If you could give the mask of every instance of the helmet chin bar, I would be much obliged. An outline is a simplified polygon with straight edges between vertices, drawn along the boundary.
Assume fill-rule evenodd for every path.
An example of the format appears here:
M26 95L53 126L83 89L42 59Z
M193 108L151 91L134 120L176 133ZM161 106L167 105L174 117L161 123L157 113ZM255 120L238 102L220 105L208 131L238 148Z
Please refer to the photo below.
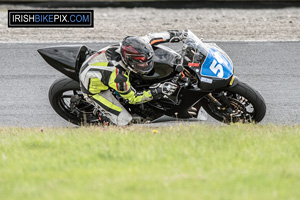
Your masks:
M136 74L142 74L140 75L148 74L152 69L146 72L142 72L135 69L134 69L128 65L126 65L127 67L130 71L135 73Z
M126 65L129 70L135 73L139 73L134 69L132 68L128 65Z

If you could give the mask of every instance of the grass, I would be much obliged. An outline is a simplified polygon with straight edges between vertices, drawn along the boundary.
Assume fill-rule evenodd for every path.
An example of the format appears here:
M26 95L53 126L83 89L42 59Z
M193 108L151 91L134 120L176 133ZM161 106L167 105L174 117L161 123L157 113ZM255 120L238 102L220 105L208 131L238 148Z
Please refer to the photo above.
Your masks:
M300 195L300 127L264 125L238 125L226 126L184 125L171 127L151 128L134 126L125 128L110 127L105 129L98 127L63 129L11 128L0 128L0 199L7 200L16 199L31 200L100 199L126 199L130 200L139 199L145 200L152 199L231 199L298 199Z

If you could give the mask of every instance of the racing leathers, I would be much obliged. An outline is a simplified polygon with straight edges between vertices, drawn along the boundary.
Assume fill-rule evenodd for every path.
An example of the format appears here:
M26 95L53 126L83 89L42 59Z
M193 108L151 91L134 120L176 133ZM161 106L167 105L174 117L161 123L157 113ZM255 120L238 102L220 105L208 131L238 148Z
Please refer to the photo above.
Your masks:
M79 75L81 88L85 98L88 102L94 105L101 115L107 117L113 124L120 125L127 125L132 120L132 116L130 114L115 97L112 93L110 89L114 90L124 99L130 104L139 104L147 102L153 99L162 97L162 90L170 87L167 85L163 85L144 91L136 91L131 85L129 78L130 71L121 58L120 53L120 45L111 45L100 50L88 58L81 67ZM178 41L177 36L179 36L179 31L169 31L167 32L150 34L140 38L149 44L154 45L172 40L176 42ZM175 91L172 89L170 94Z

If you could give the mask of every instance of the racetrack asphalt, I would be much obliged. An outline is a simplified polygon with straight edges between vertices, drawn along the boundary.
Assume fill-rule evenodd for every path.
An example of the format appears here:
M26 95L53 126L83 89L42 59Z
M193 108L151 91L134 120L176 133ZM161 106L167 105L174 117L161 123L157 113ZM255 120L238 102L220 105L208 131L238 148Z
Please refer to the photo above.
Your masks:
M300 124L300 110L299 106L300 100L300 71L299 62L300 42L216 42L231 58L234 64L235 69L235 73L242 81L247 83L261 93L265 100L267 105L267 112L262 124L287 124L289 125ZM61 43L52 44L48 43L43 44L39 43L2 43L0 51L1 58L0 71L1 86L0 91L0 126L39 127L72 127L73 125L58 116L52 108L48 100L48 91L52 83L56 79L64 75L48 65L41 57L36 50L44 47L51 46L64 45ZM93 49L100 49L112 43L85 44ZM213 123L216 121L210 118L206 123Z

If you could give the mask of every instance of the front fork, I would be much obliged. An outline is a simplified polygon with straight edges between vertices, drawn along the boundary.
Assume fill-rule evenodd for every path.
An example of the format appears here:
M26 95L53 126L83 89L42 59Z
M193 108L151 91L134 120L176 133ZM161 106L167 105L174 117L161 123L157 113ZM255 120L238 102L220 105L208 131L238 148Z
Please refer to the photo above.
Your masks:
M227 97L225 96L223 91L218 94L217 98L216 98L211 94L213 93L210 93L207 95L210 100L218 107L222 110L225 111L225 109L228 113L232 113L232 107L231 103ZM220 101L218 100L219 98L220 100Z
M233 112L231 103L230 101L224 93L224 91L221 91L216 98L211 94L213 93L209 93L207 96L215 105L221 109L221 110L226 111L231 114ZM234 87L239 81L237 77L236 76L232 76L230 81L228 87Z

